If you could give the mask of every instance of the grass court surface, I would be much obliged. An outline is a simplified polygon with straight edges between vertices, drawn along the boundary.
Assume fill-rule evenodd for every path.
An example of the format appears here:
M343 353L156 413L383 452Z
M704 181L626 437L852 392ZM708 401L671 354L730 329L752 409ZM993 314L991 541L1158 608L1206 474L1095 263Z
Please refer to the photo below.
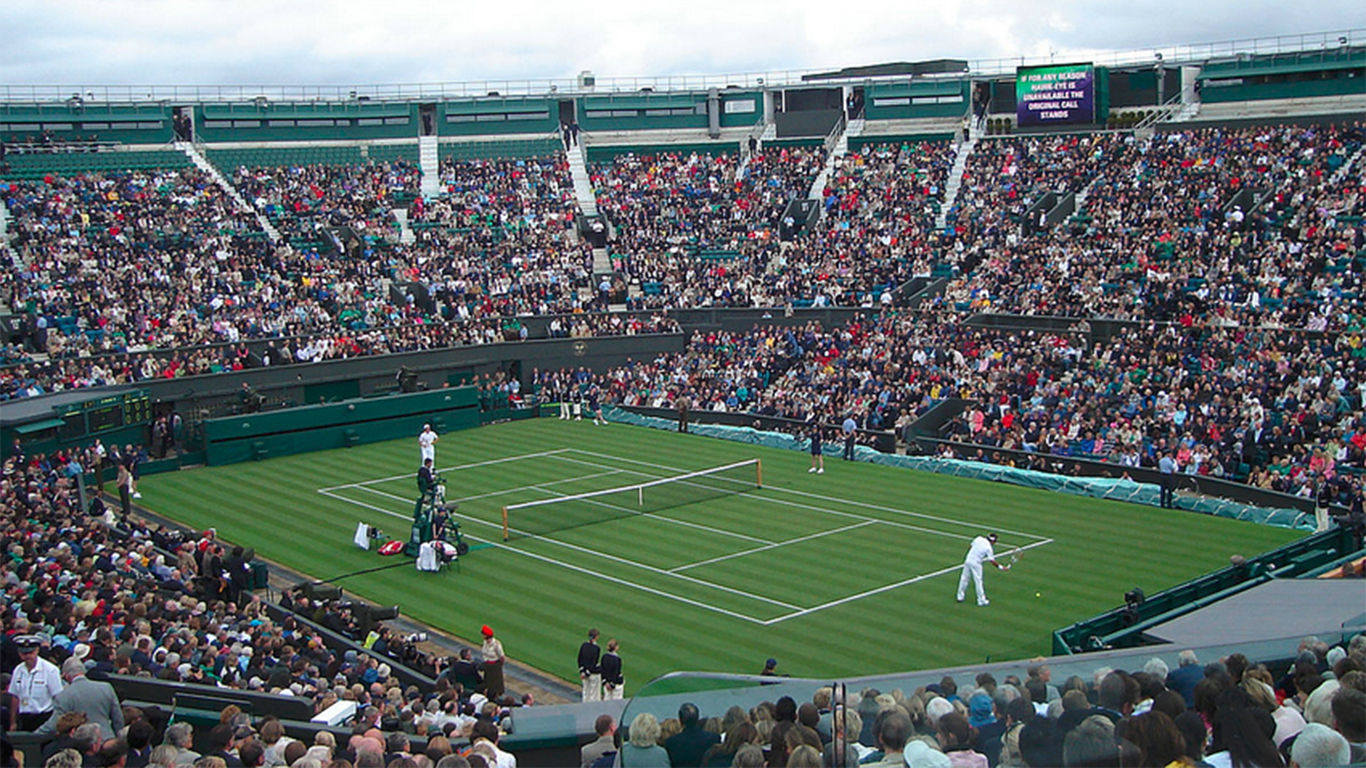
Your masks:
M577 680L576 651L591 625L620 640L628 695L655 675L676 670L758 673L771 655L786 675L833 678L1048 654L1051 630L1121 604L1123 592L1136 586L1152 593L1227 564L1231 553L1251 556L1300 537L1298 532L1218 518L827 458L824 475L808 474L808 455L618 424L604 426L551 419L527 420L442 435L435 460L472 553L439 574L419 573L400 555L403 565L339 579L344 590L382 605L398 603L404 615L466 639L477 639L480 624L493 625L511 658L570 681ZM412 439L148 477L140 483L144 507L196 528L216 527L222 539L255 547L259 556L323 580L398 561L353 547L352 538L360 520L406 541L416 496L417 440ZM689 487L673 485L669 504L636 514L629 494L595 500L602 522L573 517L574 527L503 540L501 510L507 505L632 485L754 458L763 461L763 488L687 501ZM985 569L989 607L953 601L961 563L972 537L991 530L999 532L998 555L1021 547L1021 563L1009 573ZM513 531L554 529L559 504L511 511Z

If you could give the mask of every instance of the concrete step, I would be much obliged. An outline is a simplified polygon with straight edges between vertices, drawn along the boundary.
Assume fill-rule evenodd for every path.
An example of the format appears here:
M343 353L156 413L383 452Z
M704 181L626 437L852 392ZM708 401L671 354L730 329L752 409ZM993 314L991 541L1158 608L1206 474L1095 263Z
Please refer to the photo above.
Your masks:
M416 241L415 234L409 225L408 210L405 208L396 208L391 211L399 226L400 231L399 238L400 243L407 244L411 244Z
M936 217L936 227L941 230L946 226L948 213L956 203L956 199L960 190L967 163L975 147L976 141L970 134L968 139L959 144L951 171L945 185L945 197L942 205Z
M592 252L593 258L593 273L596 275L606 273L612 271L612 267L610 255L606 248L594 248Z
M823 193L831 172L831 168L827 165L818 175L813 182L808 194L808 199L818 200L823 199Z
M420 191L426 197L434 197L440 194L441 188L438 138L434 136L421 136L419 140L419 157L422 176Z
M576 144L565 150L574 186L576 200L583 214L587 216L595 216L599 214L596 204L596 198L586 166L586 159L584 155L582 144Z

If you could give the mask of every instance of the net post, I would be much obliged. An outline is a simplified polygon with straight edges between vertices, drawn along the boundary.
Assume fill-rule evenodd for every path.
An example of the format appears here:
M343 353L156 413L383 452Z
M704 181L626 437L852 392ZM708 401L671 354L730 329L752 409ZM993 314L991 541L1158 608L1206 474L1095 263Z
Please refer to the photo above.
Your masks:
M501 511L503 534L503 539L506 543L509 539L508 510L506 506L503 506Z
M762 459L760 458L755 460L756 462L756 488L763 488L762 465Z

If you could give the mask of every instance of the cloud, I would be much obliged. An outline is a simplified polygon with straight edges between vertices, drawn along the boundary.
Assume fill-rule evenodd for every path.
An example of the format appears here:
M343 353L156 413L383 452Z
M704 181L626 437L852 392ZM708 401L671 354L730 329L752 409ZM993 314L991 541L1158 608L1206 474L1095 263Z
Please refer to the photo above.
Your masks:
M433 3L416 0L302 2L178 0L10 0L0 5L0 28L5 29L6 45L0 47L0 82L15 84L308 84L350 86L367 84L489 81L492 90L500 83L570 77L587 68L602 78L799 70L938 58L1001 59L1102 50L1124 50L1281 34L1286 27L1288 10L1277 0L1209 0L1203 3L1091 0L949 0L922 5L882 0L846 5L808 0L697 0L685 3L636 1ZM1324 0L1296 8L1293 22L1306 30L1329 30L1361 26L1358 2Z

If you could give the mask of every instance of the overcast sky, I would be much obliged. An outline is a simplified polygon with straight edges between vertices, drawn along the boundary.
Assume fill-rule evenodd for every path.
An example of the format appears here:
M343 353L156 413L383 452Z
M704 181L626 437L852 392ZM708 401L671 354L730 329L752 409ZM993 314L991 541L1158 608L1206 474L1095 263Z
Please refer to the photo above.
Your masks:
M0 0L0 85L265 84L346 85L563 78L587 69L602 77L743 73L846 66L947 57L973 59L1058 55L1061 60L1077 60L1094 50L1121 50L1366 27L1366 4L1361 0L1315 0L1289 5L1283 0L1186 0L1177 3L1136 0L939 0L935 2L780 2L773 0L530 2L523 0L333 0L239 0L230 3L187 0Z

